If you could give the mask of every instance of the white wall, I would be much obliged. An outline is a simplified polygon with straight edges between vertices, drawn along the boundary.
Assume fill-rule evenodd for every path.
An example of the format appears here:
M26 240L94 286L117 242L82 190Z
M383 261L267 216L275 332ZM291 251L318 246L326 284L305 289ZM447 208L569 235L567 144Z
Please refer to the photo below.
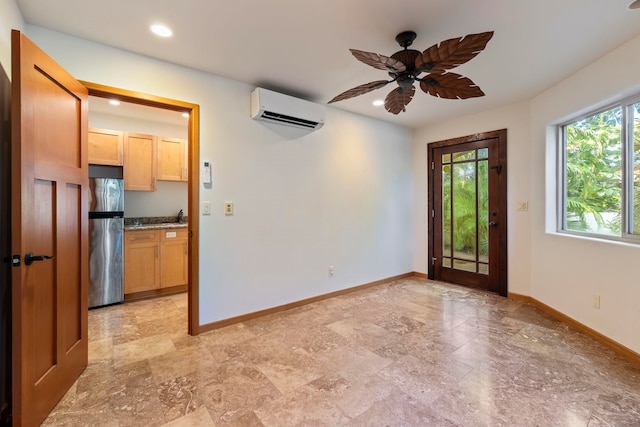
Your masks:
M552 125L571 117L628 95L640 93L640 37L624 45L532 100L531 105L531 172L533 177L531 185L532 227L532 296L635 351L640 352L640 276L638 269L640 250L638 246L572 237L555 233L555 151L556 143ZM601 310L591 308L592 294L601 295Z
M2 0L0 3L0 64L4 69L10 80L11 78L11 30L14 29L24 31L25 24L18 7L14 0Z
M328 107L327 123L321 130L309 133L253 121L249 118L251 86L29 25L27 35L79 79L200 104L200 158L213 163L213 188L200 188L200 199L212 201L213 215L201 217L200 240L200 320L202 324L412 271L413 223L412 134L405 128ZM234 201L235 216L223 216L223 202ZM328 265L335 265L336 277L328 278Z
M429 255L427 247L428 236L427 195L428 184L427 153L427 144L434 142L484 132L507 128L508 210L507 214L508 224L508 292L530 295L530 212L516 211L517 201L529 201L530 174L529 153L529 137L530 127L528 102L503 107L477 114L443 122L420 129L415 134L413 150L414 184L414 199L416 204L414 256L413 263L415 271L427 273Z
M142 191L125 191L125 218L148 217L176 217L181 208L184 215L188 215L188 184L184 182L161 181L157 180L157 191L152 192Z
M133 117L126 117L91 111L91 107L89 110L89 127L110 129L169 137L187 139L188 135L188 126L185 118L185 124L181 126L174 124L141 119Z
M138 217L176 216L181 208L184 214L188 216L188 184L184 182L157 181L157 191L152 192L138 191L125 191L125 218ZM186 123L182 126L166 123L139 119L134 117L117 116L93 111L89 108L89 127L108 129L186 139L188 135L188 129Z

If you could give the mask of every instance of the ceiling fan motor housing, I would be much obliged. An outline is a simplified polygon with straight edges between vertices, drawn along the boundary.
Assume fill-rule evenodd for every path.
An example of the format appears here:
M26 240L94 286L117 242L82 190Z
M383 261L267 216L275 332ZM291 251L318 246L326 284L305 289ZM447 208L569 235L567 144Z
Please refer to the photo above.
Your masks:
M391 77L395 78L401 74L408 74L413 75L415 78L419 72L416 75L415 62L416 58L422 53L416 50L402 50L392 54L391 58L395 59L403 63L406 67L406 71L399 73L389 73Z

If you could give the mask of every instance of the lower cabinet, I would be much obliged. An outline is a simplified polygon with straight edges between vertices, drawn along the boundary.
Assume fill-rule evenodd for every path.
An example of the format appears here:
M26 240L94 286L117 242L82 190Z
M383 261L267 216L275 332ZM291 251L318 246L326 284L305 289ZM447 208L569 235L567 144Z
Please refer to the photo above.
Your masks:
M143 231L129 231L125 232L125 255L124 259L125 281L125 295L159 288L159 268L160 264L159 259L159 242L157 230L145 230Z
M160 287L163 288L188 284L188 248L187 229L183 230L159 230L160 238L161 242L160 247L160 257L161 261L160 276Z
M187 228L183 229L172 229L125 231L125 258L124 262L125 278L125 295L142 292L158 290L171 287L186 285L188 281L188 247Z

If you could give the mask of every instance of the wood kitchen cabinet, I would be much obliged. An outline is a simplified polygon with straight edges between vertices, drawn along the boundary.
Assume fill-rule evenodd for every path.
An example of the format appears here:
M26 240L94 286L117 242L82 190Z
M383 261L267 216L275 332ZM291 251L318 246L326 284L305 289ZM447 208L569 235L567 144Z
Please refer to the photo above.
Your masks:
M125 246L124 267L125 294L128 294L152 290L160 287L160 243L157 230L144 230L142 231L129 231L125 232Z
M92 164L116 166L123 166L124 133L119 131L95 128L89 128L88 133L88 162Z
M156 138L152 135L139 134L126 132L124 135L124 189L132 191L156 191L157 187L156 181L157 149Z
M157 160L158 164L157 177L158 180L176 181L188 181L187 171L186 148L187 145L185 139L164 137L157 137L157 147L158 153Z
M188 284L188 246L187 229L165 229L159 231L161 244L160 255L161 262L160 287L163 288L184 285Z
M123 166L125 191L157 191L157 180L188 182L188 145L186 139L150 135L95 128L90 128L88 134L88 151L89 163L102 165Z
M188 230L184 228L172 229L148 230L133 230L125 232L125 259L124 263L125 269L125 295L151 291L161 291L166 288L174 288L180 286L186 287L188 280Z

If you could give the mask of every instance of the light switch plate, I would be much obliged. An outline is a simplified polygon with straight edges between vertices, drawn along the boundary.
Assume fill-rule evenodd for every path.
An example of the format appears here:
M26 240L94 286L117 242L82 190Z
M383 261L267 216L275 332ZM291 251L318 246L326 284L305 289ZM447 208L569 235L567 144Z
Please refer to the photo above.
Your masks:
M209 201L203 201L202 204L202 215L211 215L211 202Z

